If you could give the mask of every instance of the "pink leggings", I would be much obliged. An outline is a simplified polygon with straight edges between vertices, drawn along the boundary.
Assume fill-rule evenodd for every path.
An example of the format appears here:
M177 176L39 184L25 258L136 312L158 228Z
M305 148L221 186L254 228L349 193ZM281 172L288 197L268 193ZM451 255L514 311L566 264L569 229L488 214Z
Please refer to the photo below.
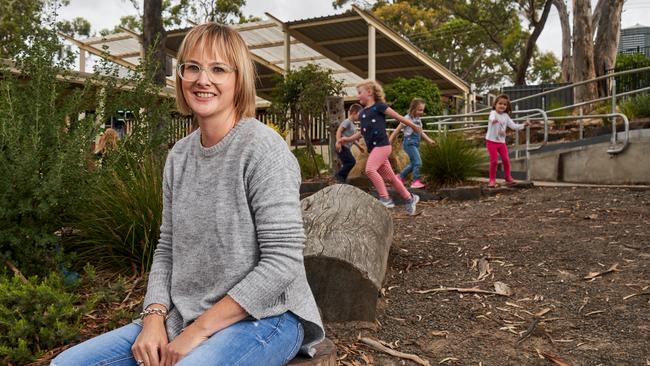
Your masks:
M373 184L380 197L388 199L389 195L384 182L390 182L403 199L407 200L411 198L411 195L405 187L401 180L397 179L394 173L388 158L392 150L391 144L386 146L374 147L369 155L365 170L366 174Z
M489 169L489 184L495 184L496 180L496 173L498 162L498 156L500 154L504 170L504 174L505 180L509 182L513 180L511 176L510 167L510 163L507 148L505 143L499 143L488 140L487 139L486 144L489 155L490 160Z

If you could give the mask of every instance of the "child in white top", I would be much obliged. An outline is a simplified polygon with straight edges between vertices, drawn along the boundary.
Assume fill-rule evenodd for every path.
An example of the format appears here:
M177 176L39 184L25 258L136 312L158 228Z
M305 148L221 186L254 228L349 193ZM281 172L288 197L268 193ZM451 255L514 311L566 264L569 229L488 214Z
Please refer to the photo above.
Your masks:
M510 118L511 108L509 97L503 93L496 98L491 112L488 118L488 129L486 135L486 145L490 159L489 176L489 187L496 187L496 171L498 163L498 155L500 155L504 169L504 176L507 184L515 184L510 172L510 163L506 143L506 130L508 127L514 130L520 130L530 125L528 121L521 124L517 124Z

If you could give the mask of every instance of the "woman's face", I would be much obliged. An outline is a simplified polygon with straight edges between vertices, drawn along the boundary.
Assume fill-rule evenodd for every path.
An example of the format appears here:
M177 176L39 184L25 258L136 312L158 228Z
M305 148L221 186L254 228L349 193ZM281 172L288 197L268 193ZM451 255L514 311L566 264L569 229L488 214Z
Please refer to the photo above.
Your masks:
M423 104L418 104L416 108L414 110L414 116L412 116L418 118L424 115L425 105Z
M364 106L368 106L371 102L375 102L374 101L373 95L369 88L365 87L357 87L357 91L360 104Z
M201 47L197 47L190 53L185 61L186 63L191 62L199 65L202 69L199 73L198 78L194 81L182 80L182 88L183 94L188 105L200 123L209 119L218 122L227 122L234 110L234 92L236 84L236 71L230 72L220 77L218 83L213 82L215 78L209 75L211 68L216 67L220 64L233 67L236 65L230 65L227 61L218 51L212 52L208 52L209 48L204 45Z

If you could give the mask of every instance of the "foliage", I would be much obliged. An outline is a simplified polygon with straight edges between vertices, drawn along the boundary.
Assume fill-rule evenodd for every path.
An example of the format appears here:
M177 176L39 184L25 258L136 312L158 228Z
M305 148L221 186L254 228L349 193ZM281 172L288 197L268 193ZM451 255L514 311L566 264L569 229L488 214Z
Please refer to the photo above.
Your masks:
M162 0L162 12L163 26L167 29L182 26L189 26L187 20L191 20L195 23L199 24L211 21L223 24L243 23L262 20L253 16L244 16L241 9L246 5L246 0ZM135 0L129 0L139 14L123 16L120 19L120 26L140 32L143 30L141 1ZM113 31L103 30L103 34L121 31L117 26Z
M43 0L4 0L0 2L0 59L9 58L15 55L24 48L30 36L36 33L40 25L42 11L49 5L56 5L57 1Z
M646 117L650 117L650 94L639 94L624 100L620 105L622 112L630 119L642 118Z
M421 151L423 164L421 170L427 181L440 185L450 185L458 183L478 174L478 169L479 165L485 162L485 155L461 135L451 133L446 135L440 135L436 138L437 146L432 146L425 144L421 146Z
M72 36L85 36L87 37L91 35L91 25L89 21L82 17L75 17L72 21L64 20L57 22L57 27L59 31L65 34Z
M278 125L272 122L268 122L270 123L266 123L266 125L274 130L285 139L288 136L289 132L287 129L284 129L282 128Z
M635 73L618 76L616 79L617 87L617 92L619 93L636 89L650 86L650 72L647 71L642 73ZM650 66L650 58L647 58L644 54L638 53L634 53L630 54L618 54L616 61L616 71L621 71Z
M0 171L12 173L0 175L0 258L12 262L26 274L43 274L56 267L56 262L61 260L54 250L58 245L59 239L54 233L62 227L64 221L74 212L83 208L79 198L88 194L95 175L86 168L91 155L90 147L97 131L91 118L80 118L79 112L86 110L94 97L91 86L76 88L71 83L57 80L61 76L65 76L66 62L54 59L61 47L53 32L41 27L30 38L30 42L13 59L14 67L22 72L17 74L5 69L0 71Z
M102 175L93 194L85 200L85 209L78 212L72 223L78 234L66 245L67 249L75 251L82 263L88 262L101 269L108 268L124 274L132 270L141 273L148 271L151 265L154 250L159 237L159 229L161 224L162 202L162 161L151 155L141 161L123 148L113 153L125 155L117 158L121 164L115 164Z
M92 309L95 303L93 299L82 303L80 296L73 293L58 274L53 273L42 279L34 276L25 281L18 276L11 277L5 274L0 274L0 364L26 364L35 360L48 350L65 344L73 340L78 336L81 326L82 315Z
M571 109L562 109L548 114L548 117L560 117L567 116L571 115ZM565 103L563 103L559 101L552 100L549 104L549 110L558 109L556 108L566 107Z
M271 110L280 115L288 117L290 125L293 130L303 130L303 136L309 136L312 125L312 118L323 115L326 111L326 97L331 96L341 95L343 82L336 80L332 77L332 70L326 70L315 64L309 64L299 69L289 71L284 77L279 79L272 93L271 101L272 103ZM307 149L312 158L313 168L318 175L316 155L310 139L305 138Z
M560 62L550 50L549 52L541 53L534 58L528 79L538 83L559 83L561 78Z
M317 169L315 166L307 150L303 148L292 149L293 154L295 155L298 161L300 167L302 179L308 179L317 176L319 172L327 169L328 168L324 161L323 157L319 154L315 154L316 163Z
M424 100L426 106L425 113L428 115L442 115L442 109L440 92L437 86L430 80L420 76L417 76L409 79L401 78L397 78L385 87L386 100L398 113L405 114L407 113L411 102L413 98L420 98Z

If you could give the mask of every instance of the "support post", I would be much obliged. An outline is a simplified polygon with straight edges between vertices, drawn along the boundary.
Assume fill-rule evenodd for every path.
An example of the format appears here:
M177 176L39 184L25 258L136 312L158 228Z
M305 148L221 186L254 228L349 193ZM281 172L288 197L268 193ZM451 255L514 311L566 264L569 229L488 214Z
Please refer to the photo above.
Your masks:
M291 48L290 35L286 26L283 28L285 38L284 39L284 67L285 75L290 71L291 67Z
M79 49L79 71L83 73L85 72L86 56L86 52L84 49L80 48Z
M334 175L340 168L340 163L335 154L336 132L341 122L345 119L344 98L337 96L329 96L326 98L327 108L328 125L329 135L329 147L328 151L329 159L329 166L331 174Z
M368 79L372 80L376 80L376 30L373 25L369 25L368 28Z

